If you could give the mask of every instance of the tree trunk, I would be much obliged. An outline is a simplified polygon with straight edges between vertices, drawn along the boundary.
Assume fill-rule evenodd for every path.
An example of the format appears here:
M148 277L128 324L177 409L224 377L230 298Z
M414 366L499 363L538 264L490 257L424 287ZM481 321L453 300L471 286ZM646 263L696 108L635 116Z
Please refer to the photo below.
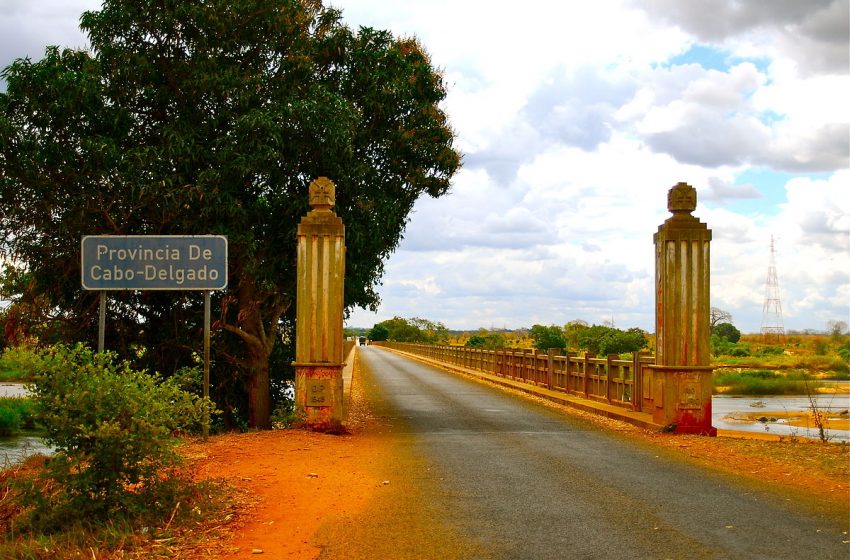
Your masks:
M289 306L289 302L279 303L269 308L265 321L260 309L261 305L256 296L256 287L252 279L241 279L235 300L239 307L237 319L238 325L226 322L227 308L223 306L221 328L239 336L244 343L245 353L244 359L236 360L245 372L245 383L248 394L248 423L251 428L260 429L271 429L271 395L269 361L278 333L278 322L281 316Z
M268 355L261 356L252 352L249 358L251 376L247 379L248 399L248 423L250 427L257 429L271 429L271 401L269 359Z

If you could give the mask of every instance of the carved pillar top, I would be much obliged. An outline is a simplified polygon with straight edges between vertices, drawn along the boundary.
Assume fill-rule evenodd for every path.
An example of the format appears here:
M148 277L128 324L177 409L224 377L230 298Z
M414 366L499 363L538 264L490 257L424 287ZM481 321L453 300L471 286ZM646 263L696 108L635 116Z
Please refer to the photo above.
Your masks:
M677 237L683 235L689 236L693 235L706 236L710 239L711 233L707 226L692 214L697 205L697 192L695 188L683 182L679 182L668 191L667 202L667 208L673 215L660 226L657 235Z
M310 183L309 188L309 204L312 209L322 211L322 210L329 211L335 204L335 186L333 182L326 177L320 177Z
M668 191L668 210L674 214L690 214L696 209L697 203L697 192L695 188L683 182L679 182Z

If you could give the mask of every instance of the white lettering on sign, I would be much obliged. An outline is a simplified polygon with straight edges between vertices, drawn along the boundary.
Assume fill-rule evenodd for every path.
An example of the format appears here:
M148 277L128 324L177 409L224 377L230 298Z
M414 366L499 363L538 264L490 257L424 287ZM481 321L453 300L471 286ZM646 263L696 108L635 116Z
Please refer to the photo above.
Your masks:
M96 257L98 261L102 260L133 261L148 261L181 260L180 250L176 248L170 248L167 244L165 247L153 249L145 248L140 245L136 248L125 249L121 248L117 249L111 248L106 245L99 244L96 248ZM190 246L190 252L193 247L196 251L201 249L196 246ZM211 255L211 251L207 250L205 252Z
M213 290L225 289L227 284L227 239L221 236L84 236L81 243L81 282L84 289L93 290L141 290L156 289Z

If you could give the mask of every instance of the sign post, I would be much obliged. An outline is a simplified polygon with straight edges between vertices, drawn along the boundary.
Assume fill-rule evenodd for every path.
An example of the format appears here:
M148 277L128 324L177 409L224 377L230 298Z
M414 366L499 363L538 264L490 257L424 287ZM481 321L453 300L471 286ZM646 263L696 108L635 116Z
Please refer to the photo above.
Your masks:
M84 236L81 241L81 284L84 290L100 291L98 339L98 351L103 353L105 344L105 326L107 291L136 290L195 290L204 292L204 369L203 392L205 398L209 397L210 327L210 290L224 290L227 285L227 237L211 235L191 236L168 235L159 236L130 235L126 236ZM206 439L209 429L209 414L204 419L203 434Z

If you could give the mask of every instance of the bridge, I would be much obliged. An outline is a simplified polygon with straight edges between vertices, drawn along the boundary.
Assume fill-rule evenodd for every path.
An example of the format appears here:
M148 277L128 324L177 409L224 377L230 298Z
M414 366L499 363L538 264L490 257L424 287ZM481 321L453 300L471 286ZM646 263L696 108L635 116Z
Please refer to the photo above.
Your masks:
M630 420L673 432L717 435L711 423L712 368L709 363L709 303L711 230L692 214L697 205L696 189L680 182L668 191L667 208L673 215L660 225L654 237L656 252L656 357L647 360L637 355L632 362L624 362L614 355L606 358L546 355L502 351L489 354L468 350L405 347L406 351L478 369L502 377L518 378L594 402L631 409ZM303 414L307 425L320 431L340 431L343 424L343 349L342 343L343 283L345 264L344 225L334 213L335 186L325 177L310 184L310 212L303 218L298 230L298 275L296 333L296 406Z
M708 299L710 230L690 214L696 207L696 191L681 182L670 190L667 207L674 213L656 233L656 356L635 354L632 360L540 351L489 350L390 343L354 348L342 346L342 281L344 266L344 228L333 213L333 184L326 180L311 187L311 212L299 228L299 275L296 341L296 405L303 411L307 426L318 431L344 431L347 386L360 383L390 437L400 441L417 457L416 468L404 474L431 489L422 511L439 512L464 541L470 558L748 558L783 559L847 557L846 521L834 512L811 510L771 491L682 462L576 416L557 411L536 400L519 398L497 388L497 384L660 431L717 435L711 424L711 368L708 364ZM429 557L427 551L400 551L398 557ZM334 543L345 543L343 534L335 535Z
M474 370L456 365L451 372L395 350L369 345L353 349L353 382L367 392L373 414L380 418L381 436L402 447L417 460L391 484L413 484L427 493L427 503L420 504L421 516L437 515L463 543L463 555L450 557L507 559L620 558L843 559L847 557L847 521L841 514L814 510L776 488L768 488L684 462L679 454L663 452L632 439L632 432L602 428L585 417L567 414L537 399L522 398L476 376L460 375ZM398 542L397 558L436 558L426 550L410 551L403 547L413 537L373 535L382 544L387 537ZM334 533L334 546L344 552L348 529L356 540L357 524L347 524L345 530ZM497 376L499 381L532 387L526 382ZM445 537L432 535L436 551Z

